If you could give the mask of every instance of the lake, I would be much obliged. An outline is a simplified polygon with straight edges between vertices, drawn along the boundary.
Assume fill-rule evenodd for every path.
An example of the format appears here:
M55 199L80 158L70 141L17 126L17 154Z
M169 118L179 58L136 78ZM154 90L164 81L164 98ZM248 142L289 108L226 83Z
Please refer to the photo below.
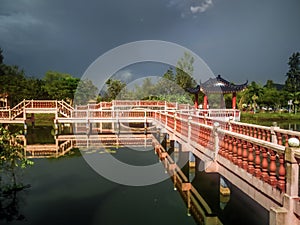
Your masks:
M187 216L187 208L180 194L174 190L174 186L170 178L152 185L138 187L128 186L112 182L101 176L92 169L77 149L73 154L55 159L34 159L34 165L22 171L21 181L25 184L29 184L32 186L18 193L14 212L19 219L9 222L0 219L0 224L48 225L57 224L76 224L93 225L100 224L105 225L138 224L151 225L196 224L192 216ZM218 217L224 225L246 224L253 225L267 225L269 221L268 211L263 208L229 182L227 183L231 191L230 197L222 197L219 192L220 175L213 173L208 174L197 170L190 170L186 164L182 169L186 176L193 177L192 183L209 206ZM145 165L152 164L158 161L153 149L142 150L123 147L116 149L110 149L114 158L133 165ZM45 131L52 128L39 128L27 131L31 143L42 142L51 142L51 135ZM99 148L94 154L99 154ZM160 170L164 171L163 165Z

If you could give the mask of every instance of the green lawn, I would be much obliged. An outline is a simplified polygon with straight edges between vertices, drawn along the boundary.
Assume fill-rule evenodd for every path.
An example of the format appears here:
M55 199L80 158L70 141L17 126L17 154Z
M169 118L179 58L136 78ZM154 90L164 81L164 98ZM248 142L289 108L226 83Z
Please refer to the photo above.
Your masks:
M283 113L265 112L255 113L255 114L247 112L242 112L241 115L241 122L249 123L260 124L265 125L263 124L270 125L274 122L282 123L285 122L300 122L300 113L296 114L292 113Z

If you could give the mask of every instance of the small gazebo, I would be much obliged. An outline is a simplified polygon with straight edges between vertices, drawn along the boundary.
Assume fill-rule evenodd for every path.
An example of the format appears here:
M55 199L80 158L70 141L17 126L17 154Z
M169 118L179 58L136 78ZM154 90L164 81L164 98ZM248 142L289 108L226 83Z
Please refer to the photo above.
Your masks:
M223 94L221 95L222 99L224 94L232 93L232 109L236 109L236 93L240 91L243 91L247 86L248 82L247 80L244 84L236 85L224 79L219 75L215 78L211 78L205 82L198 85L194 88L187 89L189 93L195 94L195 108L198 108L199 103L198 102L198 95L200 91L204 93L203 108L204 110L208 109L208 94Z

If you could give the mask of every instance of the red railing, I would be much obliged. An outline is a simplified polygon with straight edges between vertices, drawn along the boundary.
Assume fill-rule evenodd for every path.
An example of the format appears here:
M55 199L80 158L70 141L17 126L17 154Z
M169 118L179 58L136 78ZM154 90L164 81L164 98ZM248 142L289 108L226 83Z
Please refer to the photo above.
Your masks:
M234 164L243 169L257 178L284 192L286 187L286 165L284 153L285 153L285 146L282 146L280 140L278 143L271 143L271 137L263 127L253 127L251 129L245 125L233 128L231 129L234 131L229 131L230 125L226 122L215 124L210 124L214 122L212 120L203 124L205 118L193 115L176 113L173 116L163 112L159 112L156 116L156 119L166 126L168 130L175 133L188 143L191 141L195 144L205 147L208 151L215 151L219 148L219 155L227 159ZM299 135L299 132L295 132L285 131L288 137L285 137L286 140L291 136ZM217 131L218 139L218 146L216 146L214 130L214 125L218 127Z

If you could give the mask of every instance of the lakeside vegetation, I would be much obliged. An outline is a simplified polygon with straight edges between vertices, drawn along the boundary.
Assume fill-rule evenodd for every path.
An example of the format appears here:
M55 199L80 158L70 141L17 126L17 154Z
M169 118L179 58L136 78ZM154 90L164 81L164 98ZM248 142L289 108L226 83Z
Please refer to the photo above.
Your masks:
M295 113L290 113L270 112L262 112L254 114L255 113L249 112L242 112L241 115L241 122L248 123L263 125L270 125L274 122L281 123L289 122L290 123L299 123L300 119L300 113L294 114Z

